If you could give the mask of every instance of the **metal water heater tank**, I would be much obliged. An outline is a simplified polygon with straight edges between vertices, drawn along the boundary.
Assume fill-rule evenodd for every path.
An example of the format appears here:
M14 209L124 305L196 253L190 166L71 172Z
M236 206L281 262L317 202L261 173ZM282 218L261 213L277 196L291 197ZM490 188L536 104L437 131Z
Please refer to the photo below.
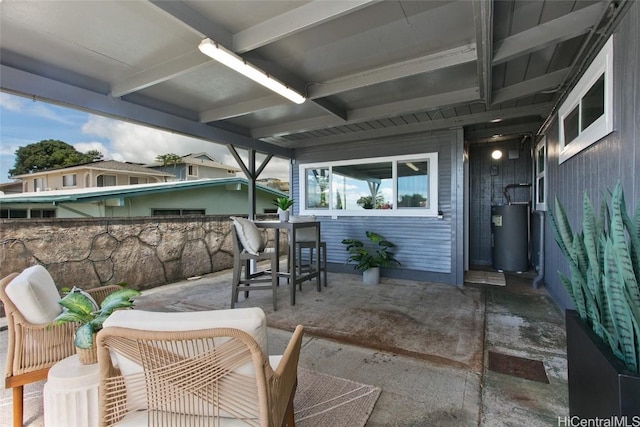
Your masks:
M510 272L520 272L527 271L529 266L529 235L528 230L529 204L511 204L507 205L491 206L492 253L493 265L493 269Z

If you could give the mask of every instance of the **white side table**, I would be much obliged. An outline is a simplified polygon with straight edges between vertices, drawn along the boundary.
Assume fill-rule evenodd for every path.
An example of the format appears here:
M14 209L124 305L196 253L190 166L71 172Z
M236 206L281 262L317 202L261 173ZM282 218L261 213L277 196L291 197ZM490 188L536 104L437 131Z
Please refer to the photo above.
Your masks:
M44 423L46 427L88 427L97 426L99 418L98 405L99 374L98 369L98 364L84 365L80 363L77 355L73 355L55 364L48 373L48 380L43 388L44 406Z

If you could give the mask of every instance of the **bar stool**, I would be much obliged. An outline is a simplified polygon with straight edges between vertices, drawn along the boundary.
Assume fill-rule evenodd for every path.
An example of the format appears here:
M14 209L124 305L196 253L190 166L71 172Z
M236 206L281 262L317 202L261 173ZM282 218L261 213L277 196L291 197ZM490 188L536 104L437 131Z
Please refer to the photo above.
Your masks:
M300 274L310 272L314 265L314 260L316 245L316 229L300 229L296 234L296 240L295 245L297 264L297 272ZM326 254L326 242L320 240L319 244L320 250L320 273L322 277L323 286L327 287ZM316 221L316 217L312 215L306 216L291 216L288 222L305 222ZM304 262L303 254L308 255L307 260L309 262ZM298 288L301 288L301 283ZM306 249L308 252L304 252Z

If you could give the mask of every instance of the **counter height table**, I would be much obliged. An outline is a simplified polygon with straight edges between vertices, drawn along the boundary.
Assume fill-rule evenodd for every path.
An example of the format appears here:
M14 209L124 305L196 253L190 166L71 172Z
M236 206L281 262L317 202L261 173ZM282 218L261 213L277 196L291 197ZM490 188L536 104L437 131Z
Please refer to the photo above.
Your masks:
M309 280L315 277L316 281L317 291L321 292L320 269L320 256L315 256L315 268L298 276L296 266L296 250L295 246L297 230L301 229L314 227L316 232L315 245L316 243L316 254L320 254L320 222L316 221L302 222L261 221L255 221L257 228L274 229L275 233L274 240L275 251L279 254L279 234L280 230L287 230L289 237L288 259L289 261L290 271L285 273L278 271L274 272L280 277L288 277L290 285L290 301L291 305L295 305L295 299L296 285L301 285L304 281Z

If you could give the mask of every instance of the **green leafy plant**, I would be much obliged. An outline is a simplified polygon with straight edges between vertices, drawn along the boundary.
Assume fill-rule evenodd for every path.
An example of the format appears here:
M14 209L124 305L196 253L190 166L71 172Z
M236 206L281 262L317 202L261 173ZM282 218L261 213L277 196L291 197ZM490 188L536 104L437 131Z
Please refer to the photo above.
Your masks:
M614 355L622 361L631 372L640 373L640 258L640 202L636 207L632 218L627 214L622 187L618 181L611 195L611 207L603 200L599 219L595 214L593 207L585 192L583 199L583 230L579 233L573 233L562 205L555 199L555 214L551 213L550 217L555 239L566 259L570 270L570 279L559 272L561 281L572 299L576 310L580 316L611 349Z
M294 203L295 202L291 199L287 197L279 197L275 199L274 200L273 204L279 208L280 210L285 211L291 207Z
M72 323L77 323L80 325L77 329L75 335L74 343L76 347L84 349L92 347L93 343L93 334L98 332L102 327L104 321L111 315L114 310L118 309L131 307L133 304L132 298L141 294L138 290L124 288L107 296L96 311L95 301L93 301L83 293L73 290L66 294L58 303L64 307L63 312L54 319L53 324Z
M374 232L366 231L365 233L372 245L366 246L362 241L354 239L345 239L341 241L346 246L346 250L349 254L346 263L355 262L354 268L359 271L365 271L373 267L391 267L400 266L401 264L394 256L393 251L397 248L395 244L387 240L382 236Z

